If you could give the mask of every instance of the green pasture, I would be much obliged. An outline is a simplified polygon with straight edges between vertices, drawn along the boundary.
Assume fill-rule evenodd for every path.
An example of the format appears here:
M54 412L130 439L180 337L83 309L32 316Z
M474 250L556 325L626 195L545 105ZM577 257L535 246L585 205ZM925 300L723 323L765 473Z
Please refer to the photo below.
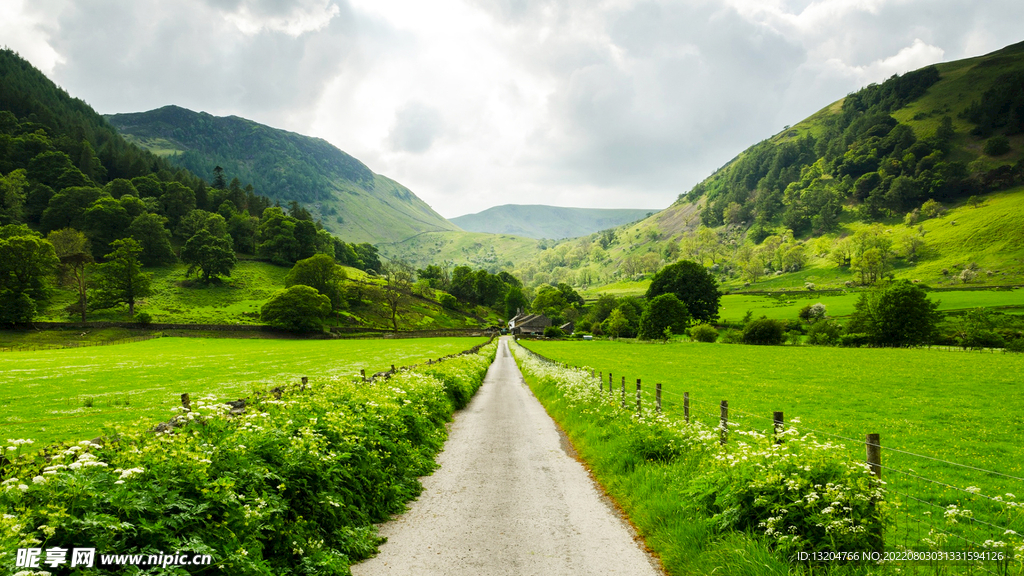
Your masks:
M720 320L730 322L740 321L749 310L755 319L763 315L773 319L797 319L799 311L805 306L820 302L826 305L829 316L847 316L852 314L860 294L854 291L843 291L839 292L784 292L769 294L726 294L721 298ZM1024 289L1019 288L1011 290L953 290L931 291L927 294L931 300L939 302L939 309L943 311L960 310L979 307L1004 309L1008 312L1014 312L1024 308Z
M987 523L1024 530L1024 508L1006 508L985 497L1024 499L1024 355L958 352L920 349L858 349L811 347L778 347L676 342L668 344L610 341L529 341L525 346L549 358L604 372L604 386L611 371L617 401L623 375L626 380L627 400L635 405L635 381L640 378L645 387L645 402L652 407L654 383L662 383L665 412L681 419L684 392L690 392L692 417L716 426L722 400L728 400L730 420L739 428L770 432L772 411L783 411L788 422L799 418L797 429L848 447L851 459L864 461L864 435L879 432L883 449L883 475L892 490L913 495L929 503L904 506L900 529L927 534L929 520L941 527L945 507L952 504L975 511ZM975 487L982 491L979 497L963 490ZM929 458L958 463L948 465ZM896 450L929 457L910 456Z
M31 438L40 446L57 441L76 441L100 436L106 423L140 419L156 422L167 420L180 402L180 394L189 393L194 399L208 394L225 401L245 397L256 391L296 383L306 375L314 387L320 380L357 378L362 368L370 374L395 366L411 365L465 350L483 341L478 338L385 339L368 340L291 340L162 338L136 343L57 350L0 352L0 438Z

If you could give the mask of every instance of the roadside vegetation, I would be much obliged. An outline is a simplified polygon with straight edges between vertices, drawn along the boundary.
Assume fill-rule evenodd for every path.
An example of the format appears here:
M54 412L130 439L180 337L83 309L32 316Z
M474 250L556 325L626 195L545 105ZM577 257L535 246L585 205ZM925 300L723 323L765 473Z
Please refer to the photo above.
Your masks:
M213 396L220 402L249 397L280 385L291 385L307 375L314 384L328 379L353 380L364 370L368 376L398 366L425 363L470 348L483 340L470 338L437 338L390 340L296 340L278 339L178 338L168 337L133 343L58 350L0 352L0 405L4 406L0 424L2 437L35 439L37 448L53 442L75 442L100 436L108 423L148 422L150 426L167 418L171 410L180 405L180 395L187 392L194 397Z
M163 432L154 432L151 424L110 426L106 438L45 448L12 439L0 474L0 563L13 566L18 547L71 548L86 542L98 550L126 554L158 554L172 550L212 555L214 571L242 575L324 574L349 575L349 565L372 555L382 541L373 525L402 510L422 489L418 478L435 470L434 458L446 439L445 423L477 390L497 348L494 343L472 354L395 375L368 385L348 377L322 377L301 388L291 381L274 379L271 384L284 388L279 397L271 394L251 397L240 415L216 396L196 398L190 410L181 409ZM96 574L114 574L112 570L99 568Z
M1022 456L1014 433L1020 423L1011 414L988 418L988 394L998 394L1006 404L1020 403L1015 383L1024 367L1021 357L979 356L918 350L856 350L673 343L668 345L614 342L524 342L545 357L571 363L568 367L547 363L517 349L516 356L530 385L604 487L621 506L671 574L929 574L955 567L950 563L799 562L798 551L1011 550L1017 555L1011 562L954 566L968 573L1022 574L1024 543L1013 533L1024 529L1024 506L1018 502ZM864 435L868 432L881 434L883 485L866 473ZM729 399L728 447L721 447L719 401ZM643 416L638 418L633 383L643 377ZM653 383L662 383L663 413L656 415ZM772 412L784 410L784 431L777 433ZM683 391L690 393L690 424L684 423ZM614 390L590 374L608 377L612 371ZM620 380L626 377L625 406L620 401ZM871 506L845 503L848 498Z

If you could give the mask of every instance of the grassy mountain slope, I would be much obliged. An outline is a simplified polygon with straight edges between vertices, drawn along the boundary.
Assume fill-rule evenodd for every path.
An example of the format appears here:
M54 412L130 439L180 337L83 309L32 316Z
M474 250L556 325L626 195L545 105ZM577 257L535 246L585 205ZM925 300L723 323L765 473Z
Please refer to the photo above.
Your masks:
M216 165L245 182L251 182L258 193L283 202L294 200L301 202L327 229L349 242L398 241L422 232L457 229L406 188L394 181L374 173L362 163L323 140L273 128L236 116L218 117L173 106L168 106L148 112L110 115L107 119L130 140L195 173L211 177Z
M582 236L601 230L618 226L650 216L655 211L639 209L606 209L572 208L538 205L503 205L490 208L479 213L450 218L451 222L468 231L515 235L539 239L545 238L558 239Z
M455 265L468 265L475 268L485 269L493 273L514 268L517 262L530 261L547 245L535 239L501 234L493 234L478 232L449 231L445 232L428 232L416 235L399 242L377 244L382 256L404 260L418 269L430 264L449 262Z
M682 258L696 260L715 271L723 287L734 290L805 289L807 282L821 288L866 284L891 274L937 286L1024 283L1024 77L1024 42L984 56L932 66L866 88L832 104L773 137L748 148L668 208L644 220L608 232L554 243L530 261L518 263L517 272L527 283L566 281L593 294L605 291L621 294L644 292L650 273Z

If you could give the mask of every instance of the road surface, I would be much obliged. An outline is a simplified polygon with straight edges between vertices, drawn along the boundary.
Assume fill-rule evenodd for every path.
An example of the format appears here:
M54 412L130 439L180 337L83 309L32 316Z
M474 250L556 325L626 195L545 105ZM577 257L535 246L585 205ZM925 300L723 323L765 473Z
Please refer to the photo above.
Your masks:
M661 576L657 561L645 553L628 524L624 522L581 464L566 453L567 446L556 426L524 382L504 338L483 385L467 408L455 416L445 448L438 458L440 467L433 475L423 479L424 492L404 514L381 526L381 534L389 539L378 556L351 568L355 576L401 575L428 576L534 575L553 576L608 575Z

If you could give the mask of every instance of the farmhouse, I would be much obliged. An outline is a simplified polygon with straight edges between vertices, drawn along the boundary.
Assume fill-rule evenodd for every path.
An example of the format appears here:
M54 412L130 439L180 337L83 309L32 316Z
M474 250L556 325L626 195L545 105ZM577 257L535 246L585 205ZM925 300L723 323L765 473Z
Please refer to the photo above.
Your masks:
M524 314L520 313L509 321L508 325L509 329L512 334L529 335L543 334L544 329L552 325L551 319L541 314Z

